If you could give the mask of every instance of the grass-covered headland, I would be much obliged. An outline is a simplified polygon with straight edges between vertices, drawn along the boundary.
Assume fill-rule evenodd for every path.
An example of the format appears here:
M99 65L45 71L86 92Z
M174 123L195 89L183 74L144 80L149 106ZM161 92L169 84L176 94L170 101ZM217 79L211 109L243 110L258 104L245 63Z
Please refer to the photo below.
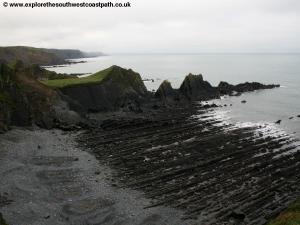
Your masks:
M73 86L81 85L94 84L101 83L102 80L109 75L112 70L112 67L111 67L104 70L98 72L90 76L76 79L72 78L66 79L57 79L40 81L47 86L54 88L63 88Z

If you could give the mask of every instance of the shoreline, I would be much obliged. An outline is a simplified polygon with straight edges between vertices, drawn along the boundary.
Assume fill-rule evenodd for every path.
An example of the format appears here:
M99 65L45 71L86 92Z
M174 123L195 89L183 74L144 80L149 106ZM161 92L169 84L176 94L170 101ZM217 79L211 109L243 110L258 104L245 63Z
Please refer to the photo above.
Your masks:
M280 130L275 130L263 125L236 126L208 113L206 107L194 105L188 114L186 108L182 111L164 111L151 118L112 118L106 121L99 127L92 128L80 136L79 142L83 148L90 149L100 161L104 161L116 171L115 177L120 180L127 187L143 191L150 198L155 201L148 207L154 207L164 205L175 207L185 212L184 219L194 219L200 224L263 225L283 210L300 195L298 187L300 180L296 175L299 171L298 162L300 156L299 141Z
M30 130L18 128L14 129L0 136L1 147L0 164L1 172L0 191L2 202L1 212L8 224L29 225L52 225L92 223L103 224L112 224L119 223L131 225L148 224L172 224L176 225L191 224L180 220L182 212L168 207L144 208L150 204L150 200L145 198L143 193L129 189L117 187L111 171L107 166L103 165L91 154L76 147L75 139L78 134L56 130L46 130L36 129Z

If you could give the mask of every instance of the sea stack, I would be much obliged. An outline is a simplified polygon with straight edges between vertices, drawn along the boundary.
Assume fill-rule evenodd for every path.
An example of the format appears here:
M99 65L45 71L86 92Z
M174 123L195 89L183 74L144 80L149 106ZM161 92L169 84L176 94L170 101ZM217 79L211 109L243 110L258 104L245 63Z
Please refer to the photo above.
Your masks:
M175 101L179 101L178 90L173 89L170 82L166 80L164 80L159 87L154 96L165 103L171 103Z
M197 75L189 74L190 75L186 76L183 82L180 87L180 93L188 99L188 100L193 101L199 101L217 98L219 98L219 92L216 88L212 87L210 83L206 81L203 80L203 76L201 74Z

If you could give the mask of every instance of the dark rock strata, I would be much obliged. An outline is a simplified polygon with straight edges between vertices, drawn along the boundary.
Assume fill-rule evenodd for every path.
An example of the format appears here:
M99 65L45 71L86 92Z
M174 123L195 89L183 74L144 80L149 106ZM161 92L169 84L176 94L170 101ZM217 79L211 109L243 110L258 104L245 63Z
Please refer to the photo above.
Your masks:
M188 108L167 109L155 115L157 116L132 119L128 118L106 121L98 128L91 129L79 138L80 145L84 148L94 152L98 159L115 169L115 175L125 186L141 190L150 198L154 199L153 204L147 206L169 205L183 210L187 213L185 219L192 218L196 220L194 224L210 224L221 225L225 224L244 225L262 225L280 212L290 203L299 196L300 174L300 159L299 142L292 137L277 130L272 130L266 125L259 126L237 127L221 120L215 119L213 111L207 111L200 107L192 106Z

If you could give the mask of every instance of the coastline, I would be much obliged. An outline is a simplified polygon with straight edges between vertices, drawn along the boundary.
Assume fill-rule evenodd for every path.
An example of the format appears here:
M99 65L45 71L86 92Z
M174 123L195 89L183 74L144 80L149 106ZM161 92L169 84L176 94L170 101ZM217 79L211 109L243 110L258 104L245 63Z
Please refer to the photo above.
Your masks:
M85 223L164 224L164 222L181 225L192 219L199 224L263 225L296 198L299 180L295 175L299 172L297 161L300 157L298 149L299 142L286 133L275 131L264 125L237 126L214 115L215 108L224 106L208 103L212 99L217 99L225 95L236 96L251 91L276 88L280 85L266 85L256 82L233 85L223 81L215 88L200 75L187 74L179 89L173 89L169 81L163 81L156 93L148 92L138 73L117 66L113 66L84 79L56 79L41 83L29 77L30 84L25 96L34 99L31 91L33 87L56 94L60 104L56 101L49 102L49 108L53 107L55 114L45 114L43 122L54 122L47 129L59 128L69 132L34 129L31 134L18 129L8 132L8 147L12 137L15 142L23 144L25 149L11 143L12 154L5 158L2 171L8 172L4 165L17 174L11 174L12 180L3 180L4 184L12 184L12 190L16 186L21 196L15 196L17 209L12 209L11 212L23 212L17 207L24 206L26 217L20 218L27 223L41 222L41 218L52 223L70 224ZM39 120L40 112L49 112L35 102L30 102L29 106L37 104L35 117ZM10 194L6 190L3 202L8 207L13 205L14 199L9 198ZM38 207L40 203L35 201L33 206L18 202L26 199L32 204L32 198L43 202L44 208ZM28 85L22 79L25 75L17 72L15 82ZM41 123L29 116L28 124L44 127ZM4 87L11 92L12 83L4 81ZM51 215L43 215L50 207L54 216L52 222ZM30 184L23 182L26 176L30 177ZM86 158L89 153L93 154L97 159ZM15 218L19 215L8 215L8 220ZM22 167L29 174L19 173ZM109 178L109 183L102 183L103 179ZM102 164L95 167L97 160ZM118 188L126 188L118 193ZM132 188L142 192L132 192ZM22 112L21 106L17 111ZM76 133L84 130L88 132Z

